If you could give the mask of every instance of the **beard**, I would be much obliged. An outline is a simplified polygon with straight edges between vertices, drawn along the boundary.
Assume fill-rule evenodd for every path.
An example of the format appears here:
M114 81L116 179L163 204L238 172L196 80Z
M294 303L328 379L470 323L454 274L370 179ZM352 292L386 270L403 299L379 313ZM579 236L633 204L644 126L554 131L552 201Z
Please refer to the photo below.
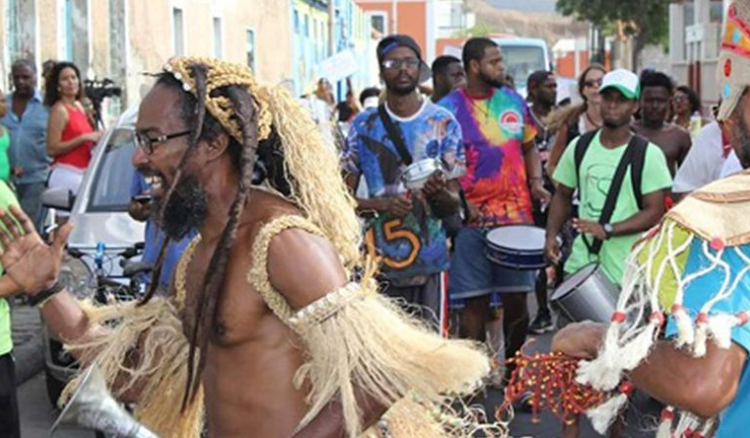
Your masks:
M498 78L493 78L488 75L484 72L480 70L479 74L479 78L484 82L492 87L497 88L498 88L502 87L506 85L504 81L503 82L502 77Z
M732 126L732 146L743 168L746 169L750 168L750 132L745 122L744 111L741 106L742 102L738 106L738 110L735 115L737 121Z
M167 199L155 200L155 207L152 211L159 226L172 240L182 240L190 231L198 229L204 225L207 218L207 195L194 176L183 176L178 183L173 192Z
M387 83L386 85L389 91L397 95L404 96L408 95L412 93L417 89L419 80L415 79L409 78L413 80L406 85L397 85L395 82L391 83Z

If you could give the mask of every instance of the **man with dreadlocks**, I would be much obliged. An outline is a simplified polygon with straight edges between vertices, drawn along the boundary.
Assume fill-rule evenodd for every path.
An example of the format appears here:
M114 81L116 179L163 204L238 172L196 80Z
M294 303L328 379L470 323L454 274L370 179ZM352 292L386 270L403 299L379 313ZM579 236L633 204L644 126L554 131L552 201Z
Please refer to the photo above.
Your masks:
M572 325L559 332L553 341L552 349L584 359L579 365L578 381L603 391L611 391L619 386L621 379L630 379L634 385L670 406L663 413L657 437L712 436L723 438L748 436L750 425L750 369L747 362L750 349L750 258L750 173L746 170L738 175L712 183L692 193L666 215L663 221L635 246L628 260L621 294L611 323L606 326L589 323ZM723 96L718 117L745 170L750 168L750 39L750 0L739 0L729 7L717 78ZM627 400L618 394L589 412L596 428L603 430ZM665 341L658 337L668 314ZM683 413L677 422L675 412L678 408Z
M443 340L378 292L371 267L360 259L360 226L338 166L338 161L299 104L284 90L257 84L248 68L211 59L173 58L141 104L136 128L138 147L133 163L155 183L154 198L161 206L159 220L169 240L182 238L190 229L200 230L178 265L169 298L153 296L154 284L142 302L99 308L80 304L57 283L59 260L69 227L62 230L52 245L43 244L18 208L0 215L8 230L0 235L4 249L0 258L11 280L30 295L53 331L57 332L83 364L96 363L117 396L137 402L136 417L153 431L163 437L199 437L205 408L209 436L308 437L353 437L385 428L392 437L437 437L449 432L470 434L473 421L450 414L450 397L468 395L489 371L489 358L470 342ZM262 163L268 177L263 187L251 186L256 161ZM158 279L164 249L153 274Z

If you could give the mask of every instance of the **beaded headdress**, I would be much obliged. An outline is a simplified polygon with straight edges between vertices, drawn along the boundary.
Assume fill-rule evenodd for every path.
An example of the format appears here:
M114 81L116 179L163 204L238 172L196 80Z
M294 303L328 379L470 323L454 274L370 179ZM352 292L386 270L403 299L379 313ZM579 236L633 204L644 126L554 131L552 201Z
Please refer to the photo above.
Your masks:
M739 0L729 6L725 32L721 44L721 50L717 73L717 80L720 90L722 101L717 118L719 120L725 120L731 116L746 87L750 85L750 24L750 0Z

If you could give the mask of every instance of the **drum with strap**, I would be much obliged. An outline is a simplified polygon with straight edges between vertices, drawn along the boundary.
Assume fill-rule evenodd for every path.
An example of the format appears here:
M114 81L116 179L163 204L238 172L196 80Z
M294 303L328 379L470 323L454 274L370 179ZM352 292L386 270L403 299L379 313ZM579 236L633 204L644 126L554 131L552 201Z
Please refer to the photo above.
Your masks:
M493 262L503 267L521 270L536 270L545 268L547 264L544 254L546 231L542 228L529 225L507 225L490 230L486 235L486 256Z
M619 292L619 288L607 278L598 262L586 266L567 277L563 282L554 292L550 298L551 307L562 317L571 322L578 322L588 320L603 323L609 322L616 308Z

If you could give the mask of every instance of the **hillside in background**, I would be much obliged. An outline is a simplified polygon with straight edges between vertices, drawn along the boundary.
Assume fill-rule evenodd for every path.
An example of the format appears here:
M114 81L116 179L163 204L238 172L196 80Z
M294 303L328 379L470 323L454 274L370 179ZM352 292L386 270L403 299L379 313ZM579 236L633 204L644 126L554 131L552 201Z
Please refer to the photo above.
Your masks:
M562 38L569 38L579 36L586 36L588 28L586 24L576 22L555 12L555 0L467 0L468 9L476 13L478 26L487 25L493 32L515 34L519 36L545 39L551 47Z

